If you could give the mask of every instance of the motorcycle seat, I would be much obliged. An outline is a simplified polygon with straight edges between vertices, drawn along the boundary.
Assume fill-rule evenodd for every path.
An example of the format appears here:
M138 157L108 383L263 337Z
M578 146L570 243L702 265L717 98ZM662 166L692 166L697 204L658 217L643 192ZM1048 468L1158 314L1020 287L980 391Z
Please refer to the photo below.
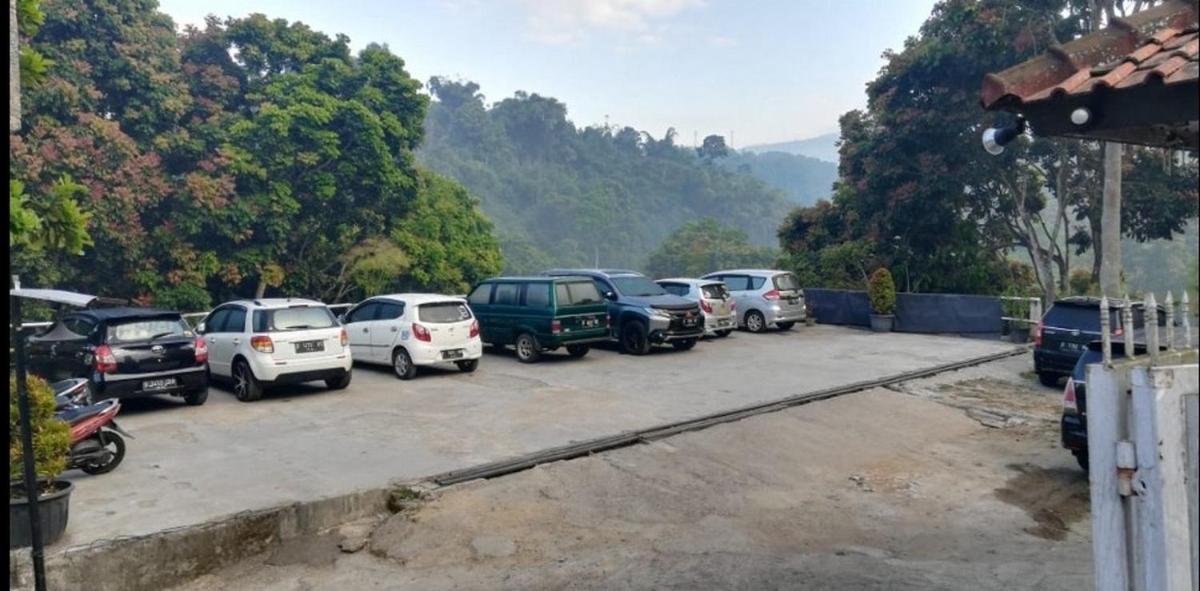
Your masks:
M56 414L59 419L68 423L74 423L99 414L108 409L111 403L100 403L91 405L68 408L60 411Z

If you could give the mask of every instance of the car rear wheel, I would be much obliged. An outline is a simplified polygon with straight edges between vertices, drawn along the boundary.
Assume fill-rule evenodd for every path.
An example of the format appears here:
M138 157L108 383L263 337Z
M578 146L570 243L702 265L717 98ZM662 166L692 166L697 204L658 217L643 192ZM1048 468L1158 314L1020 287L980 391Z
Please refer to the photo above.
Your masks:
M526 333L521 333L516 339L514 347L518 360L524 363L532 363L538 361L541 355L541 349L536 339L532 334Z
M416 367L413 363L411 357L404 348L399 347L393 352L392 361L393 369L397 377L402 380L409 380L416 376Z
M682 340L674 341L672 343L673 348L680 351L691 350L696 344L698 339L686 339Z
M590 348L588 345L568 345L566 348L569 355L574 358L580 358L584 356L589 352Z
M761 333L765 328L766 323L762 313L755 310L751 310L746 315L745 322L745 326L748 331L754 333Z
M716 332L716 336L719 338L723 338L727 337L733 332L732 329L724 329L726 330L721 330Z
M1060 375L1046 372L1040 372L1038 376L1039 381L1042 385L1053 388L1057 387L1060 379Z
M463 373L470 373L474 372L477 368L479 363L478 359L474 359L470 360L464 360L455 362L457 366Z
M327 387L332 390L341 390L347 388L351 382L352 376L352 371L347 370L340 376L336 378L326 379L325 383Z
M208 396L208 389L206 387L199 390L193 391L186 394L185 393L184 400L187 405L195 406L203 405L206 401Z
M235 365L233 371L233 388L235 396L239 401L248 402L259 400L262 396L263 390L261 383L257 380L248 364L244 361L238 361Z
M796 322L787 321L789 322L778 322L777 327L781 330L786 331L792 329Z
M621 347L624 352L634 355L644 355L648 353L650 349L650 345L647 334L647 330L644 324L638 321L629 321L624 324L621 331Z

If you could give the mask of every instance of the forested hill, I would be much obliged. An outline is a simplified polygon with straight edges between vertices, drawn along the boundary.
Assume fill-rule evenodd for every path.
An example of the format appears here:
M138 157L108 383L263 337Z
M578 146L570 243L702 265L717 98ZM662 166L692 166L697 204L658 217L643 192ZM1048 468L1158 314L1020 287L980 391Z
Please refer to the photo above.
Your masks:
M728 169L749 174L784 192L790 201L798 205L814 205L816 201L831 197L833 184L837 177L837 164L801 155L779 152L768 152L756 153L747 151L731 152L728 157L721 159L721 163Z
M698 156L695 150L675 145L673 129L660 140L631 128L577 127L567 119L567 106L555 99L521 92L487 107L478 85L434 78L428 86L435 98L427 114L425 141L417 156L425 165L462 183L482 201L482 209L494 221L508 273L534 272L553 266L599 265L640 268L661 240L684 223L706 217L745 231L753 244L776 245L776 229L791 205L782 193L757 179Z

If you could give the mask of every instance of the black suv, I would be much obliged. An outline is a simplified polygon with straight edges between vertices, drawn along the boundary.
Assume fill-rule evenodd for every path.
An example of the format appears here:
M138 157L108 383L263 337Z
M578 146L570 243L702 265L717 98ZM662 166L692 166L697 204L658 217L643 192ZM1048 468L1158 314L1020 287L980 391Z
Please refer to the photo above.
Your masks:
M1079 296L1058 299L1045 314L1036 329L1034 337L1034 367L1041 383L1050 387L1057 387L1060 379L1071 375L1079 358L1087 347L1089 343L1100 338L1100 327L1099 298ZM1110 327L1116 340L1121 336L1123 330L1120 307L1124 305L1124 300L1110 299ZM1141 329L1143 325L1143 303L1134 302L1134 329ZM1159 326L1165 326L1165 311L1160 307L1158 315Z
M207 349L203 339L197 336L178 312L140 308L118 307L79 310L64 315L43 332L28 338L31 372L53 381L76 377L89 379L95 398L125 398L163 394L182 397L190 405L202 405L207 399Z
M556 269L544 273L550 276L582 276L591 278L600 292L608 301L611 335L620 345L622 351L636 355L648 354L652 344L670 343L677 350L691 349L704 333L704 318L697 303L670 293L643 275L634 271L609 269Z

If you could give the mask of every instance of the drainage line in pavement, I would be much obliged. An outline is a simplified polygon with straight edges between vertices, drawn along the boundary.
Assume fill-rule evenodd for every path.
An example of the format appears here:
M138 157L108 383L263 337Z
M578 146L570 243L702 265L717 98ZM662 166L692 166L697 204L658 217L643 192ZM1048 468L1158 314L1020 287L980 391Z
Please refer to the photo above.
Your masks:
M834 387L704 416L549 449L518 457L433 476L425 480L440 486L447 486L478 479L489 479L529 469L541 464L570 459L640 443L644 443L747 418L756 415L780 411L788 408L874 388L886 386L978 365L1029 352L1028 346L1017 349L899 374L883 378Z

